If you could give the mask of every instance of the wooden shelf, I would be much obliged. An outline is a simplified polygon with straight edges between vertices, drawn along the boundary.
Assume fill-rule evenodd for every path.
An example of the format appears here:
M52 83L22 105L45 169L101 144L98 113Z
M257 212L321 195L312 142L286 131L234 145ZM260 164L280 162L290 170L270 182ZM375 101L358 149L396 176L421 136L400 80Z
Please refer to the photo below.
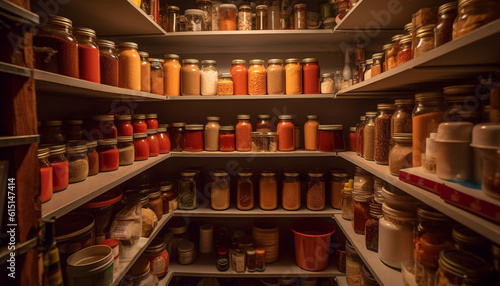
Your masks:
M0 148L7 147L17 146L26 145L39 142L39 135L26 135L22 136L0 136Z
M0 2L0 9L4 10L20 18L20 22L24 22L28 24L39 24L39 16L36 14L15 4L8 1L2 0Z
M320 217L331 218L335 214L341 213L341 210L339 210L328 207L320 211L312 211L303 206L301 209L293 211L286 210L280 207L274 210L265 210L259 209L258 202L254 209L246 211L240 210L233 206L226 210L220 211L214 210L209 206L200 206L196 209L192 210L182 210L178 209L173 212L174 216L191 217L260 217L264 217L268 218L275 217L281 218L286 217Z
M37 246L38 246L38 237L36 237L23 243L16 243L15 245L15 249L9 249L8 246L2 247L0 249L0 265L3 265L10 257L12 252L13 253L14 253L16 257L25 253L29 250Z
M259 157L269 157L273 158L290 157L336 157L338 153L336 152L321 152L317 151L295 150L297 151L283 152L285 151L271 152L248 152L234 151L230 152L216 151L211 151L189 152L184 151L182 152L171 152L172 157L187 158L207 158L240 157L246 158Z
M177 101L188 101L192 100L196 101L215 100L274 100L279 99L279 100L310 99L333 99L335 94L297 94L295 95L245 95L213 96L168 96L167 99Z
M3 73L11 74L16 75L27 77L31 77L33 74L32 70L27 68L16 65L3 62L0 62L0 72ZM0 1L0 3L4 3L4 1Z
M500 244L500 225L494 223L490 221L450 204L446 202L437 195L425 190L402 181L396 176L390 174L388 166L379 165L372 161L368 161L356 155L355 152L341 152L339 156L356 165L362 168L392 185L411 195L417 199L436 209L446 215L489 239L495 243Z

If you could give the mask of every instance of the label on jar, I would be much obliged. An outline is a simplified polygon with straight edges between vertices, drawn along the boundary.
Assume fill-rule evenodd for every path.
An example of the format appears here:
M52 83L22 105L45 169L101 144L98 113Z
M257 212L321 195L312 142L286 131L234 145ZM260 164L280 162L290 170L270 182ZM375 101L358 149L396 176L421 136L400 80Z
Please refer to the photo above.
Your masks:
M123 221L119 220L121 221L117 221L115 227L113 231L112 237L119 240L128 240L131 238L132 234L132 228L135 222L131 221Z
M161 274L166 270L166 265L165 258L161 256L154 258L152 262L151 263L151 267L152 273L156 275Z

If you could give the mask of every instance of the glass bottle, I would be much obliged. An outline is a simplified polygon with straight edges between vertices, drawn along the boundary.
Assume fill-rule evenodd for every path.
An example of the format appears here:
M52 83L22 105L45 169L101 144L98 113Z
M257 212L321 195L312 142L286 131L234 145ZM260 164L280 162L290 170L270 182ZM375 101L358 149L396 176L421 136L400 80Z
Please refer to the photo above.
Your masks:
M452 40L453 32L453 24L455 19L457 15L457 2L455 1L453 2L446 3L438 7L438 21L434 29L435 47L438 47Z
M265 248L263 247L257 247L256 252L256 271L259 272L264 272L266 267L265 264Z
M369 212L370 208L369 204L373 197L372 193L356 189L352 193L353 218L351 221L353 229L354 229L355 233L361 234L365 235L365 224L369 217Z
M396 133L412 133L412 113L414 106L414 99L395 99L395 111L391 119L391 137Z
M200 89L200 71L198 65L198 59L184 59L182 62L183 65L181 69L181 95L200 95L201 90Z
M330 186L330 190L331 196L330 194L331 202L331 207L337 209L342 209L342 202L343 190L345 185L348 181L348 175L345 171L332 170L331 175Z
M435 48L435 42L434 31L435 25L428 25L420 28L416 31L416 45L414 49L414 51L413 58L417 57Z
M278 199L277 182L275 177L276 173L270 170L262 170L259 182L259 199L260 207L264 210L272 210L276 208Z
M219 271L223 272L228 270L230 265L229 262L228 250L227 247L222 246L217 249L217 259L216 266L218 270Z
M217 92L218 95L233 95L234 93L234 84L232 79L232 75L229 73L221 73L218 79Z
M373 161L374 159L375 147L375 142L374 138L375 134L375 118L377 114L377 112L366 112L365 118L366 116L366 118L363 130L363 157L367 160Z
M49 155L49 148L47 147L45 148L39 148L37 151L37 156L39 161L40 175L40 201L43 203L51 199L53 195L53 170L51 165L48 159Z
M164 82L163 71L162 60L160 59L151 59L151 64L150 62L151 68L151 93L157 94L160 95L164 95Z
M377 107L378 111L374 121L374 126L375 130L374 135L374 149L375 147L374 159L377 164L388 165L388 160L390 148L391 130L391 119L394 112L395 105L391 104L378 104Z
M320 210L324 209L325 205L325 183L324 178L322 172L314 171L309 171L308 174L308 179L306 199L306 204L308 209L313 210Z
M280 28L280 8L278 2L279 1L272 1L272 6L271 4L268 8L268 30L279 30Z
M366 221L365 228L365 244L367 249L377 252L378 251L379 223L379 219L383 216L382 211L382 204L380 204L375 202L371 202L369 208L369 212L370 218Z
M195 0L195 8L203 11L204 26L202 27L202 31L212 31L212 5L211 1L207 0Z
M238 174L237 187L237 195L236 199L237 203L237 208L241 210L248 210L253 209L254 205L254 188L253 183L251 178L252 176L252 172L247 171L243 171Z
M248 5L242 5L239 7L238 14L238 30L252 30L252 11L250 6Z
M395 176L399 176L399 172L401 169L410 168L412 167L412 133L394 133L392 140L392 146L389 155L389 170L391 174Z
M177 123L172 123L172 127L169 132L170 136L171 146L171 151L182 151L184 133L184 129L186 124L183 122L175 122Z
M298 172L293 170L286 170L284 173L282 189L282 205L283 209L288 210L298 210L301 206L301 184Z
M248 95L261 95L266 94L267 88L267 83L266 85L267 77L266 70L264 66L264 61L259 59L250 60L250 66L248 69Z
M251 149L251 138L252 126L250 122L250 115L239 114L241 115L237 115L238 122L236 126L236 150L239 151L250 151Z
M297 4L295 5L294 6L294 29L306 29L306 4Z
M283 66L283 59L268 59L267 78L267 94L272 95L281 95L285 93L285 70Z
M175 6L168 6L166 15L164 15L164 19L162 27L165 31L170 33L173 32L177 32L179 29L179 23L180 11L179 7Z
M101 78L100 82L103 84L109 85L117 87L118 85L118 74L119 70L118 63L118 56L115 49L115 43L111 41L99 39L95 41L99 49L100 74Z
M267 24L268 26L268 6L266 5L258 5L256 8L256 30L266 30L268 29Z
M214 171L211 186L211 205L214 210L224 210L229 208L230 202L230 186L228 173L224 171Z
M141 60L141 91L147 92L151 92L151 65L149 61L149 53L143 51L139 51L139 53Z
M271 132L271 125L270 121L271 119L270 115L263 114L259 114L257 117L258 120L255 126L255 131L260 132Z
M197 185L195 179L196 172L192 171L185 171L181 173L181 178L179 182L178 195L178 200L179 208L187 210L195 209L197 206Z
M364 60L362 63L361 61L357 72L356 78L358 83L359 83L365 80L364 78L364 74L366 70L366 63Z
M202 60L202 69L200 70L201 88L201 95L217 95L218 87L218 76L217 65L216 61L212 60Z

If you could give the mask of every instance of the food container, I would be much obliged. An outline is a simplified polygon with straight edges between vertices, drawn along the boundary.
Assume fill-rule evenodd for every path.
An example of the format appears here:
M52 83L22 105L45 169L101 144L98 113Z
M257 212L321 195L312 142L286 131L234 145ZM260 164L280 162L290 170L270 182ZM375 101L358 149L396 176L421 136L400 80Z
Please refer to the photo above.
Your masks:
M111 285L113 281L113 262L114 258L112 248L106 245L95 245L80 250L69 257L67 261L67 266L66 270L67 278L65 281L68 285L87 285L104 286Z
M435 285L493 285L490 276L492 268L490 264L481 258L471 253L455 250L448 250L440 252L439 256L439 267L435 279Z
M410 212L415 212L417 208L417 200L413 197L404 192L397 188L391 185L387 185L382 188L382 195L384 198L384 203L388 206L394 209L399 210Z
M252 143L252 147L251 151L254 152L277 152L278 137L277 132L253 132L251 133Z
M474 179L475 183L479 185L482 183L483 169L483 163L485 158L495 158L497 150L500 145L500 124L496 123L485 123L474 126L472 133L472 141L470 145L473 149L474 165Z
M438 132L436 137L437 149L437 157L436 172L437 176L443 179L465 181L471 178L472 153L469 145L473 124L468 122L448 122L442 123L438 126ZM460 153L460 157L456 155Z
M106 245L112 248L112 254L114 258L113 266L113 270L116 271L118 270L119 266L120 252L120 248L122 247L118 239L111 238L105 240L100 243L102 245Z
M252 234L256 247L262 247L265 251L264 257L265 259L265 263L272 263L278 260L279 250L279 231L278 224L271 221L259 220L253 223Z
M496 199L500 199L500 148L497 152L496 157L490 158L485 158L483 162L484 162L483 170L484 174L482 185L482 189L485 193L485 194L490 196Z

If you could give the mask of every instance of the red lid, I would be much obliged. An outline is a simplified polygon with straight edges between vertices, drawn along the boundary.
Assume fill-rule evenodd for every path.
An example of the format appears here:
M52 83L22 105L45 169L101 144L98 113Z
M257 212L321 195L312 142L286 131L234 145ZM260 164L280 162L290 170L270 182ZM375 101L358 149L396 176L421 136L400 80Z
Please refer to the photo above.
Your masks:
M217 249L217 253L220 255L226 255L228 253L228 249L226 247L222 246L221 246Z
M93 200L81 206L80 208L85 209L91 209L100 208L104 207L109 206L116 203L120 201L122 197L122 196L121 192L119 195L113 198L107 200L101 201L95 201Z
M104 240L99 244L104 245L106 245L111 247L112 248L116 247L119 243L119 240L112 238Z

